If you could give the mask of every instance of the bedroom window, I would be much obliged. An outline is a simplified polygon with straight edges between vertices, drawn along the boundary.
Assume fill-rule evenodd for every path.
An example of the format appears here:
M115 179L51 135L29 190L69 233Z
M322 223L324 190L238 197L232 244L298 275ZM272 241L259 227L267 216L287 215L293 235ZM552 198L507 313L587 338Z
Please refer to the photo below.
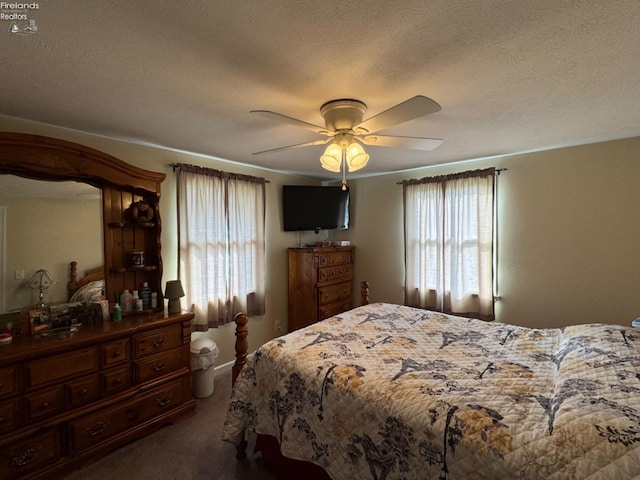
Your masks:
M492 168L445 176L403 181L405 237L405 304L412 306L489 320L494 319L493 270L494 214L494 186L497 169Z
M173 166L177 172L179 259L179 275L184 287L187 305L193 305L195 330L204 330L232 321L236 313L241 311L251 315L264 314L265 307L265 179L188 165L181 164Z

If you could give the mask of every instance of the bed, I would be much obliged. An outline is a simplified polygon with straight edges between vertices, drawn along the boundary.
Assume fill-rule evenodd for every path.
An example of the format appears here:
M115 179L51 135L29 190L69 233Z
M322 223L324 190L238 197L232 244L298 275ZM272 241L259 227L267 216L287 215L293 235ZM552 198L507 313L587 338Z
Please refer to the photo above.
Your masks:
M237 316L235 381L221 438L236 445L241 458L249 436L257 434L256 446L265 453L265 463L285 477L347 479L623 479L640 477L640 332L629 327L597 324L571 326L561 329L533 329L442 314L398 305L376 303L359 307L266 343L255 352L246 356L247 317Z
M105 287L104 280L104 265L86 270L84 276L78 278L77 261L71 261L69 267L68 298L69 303L74 303L78 302L87 304L97 300L104 296Z

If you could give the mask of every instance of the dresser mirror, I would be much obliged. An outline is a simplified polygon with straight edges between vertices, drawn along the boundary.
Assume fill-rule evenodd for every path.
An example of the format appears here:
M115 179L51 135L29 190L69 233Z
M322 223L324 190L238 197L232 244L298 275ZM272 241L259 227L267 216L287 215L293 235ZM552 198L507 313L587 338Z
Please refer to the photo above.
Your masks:
M36 180L13 175L0 175L0 207L4 221L0 221L0 251L4 253L4 262L0 262L0 278L4 279L1 292L0 313L24 309L38 302L38 289L29 288L27 284L32 275L42 268L49 272L54 282L45 292L44 300L50 304L65 303L68 299L69 263L76 260L81 272L86 269L103 266L104 262L103 247L103 231L101 189L89 184L73 181L48 181Z
M22 257L15 260L7 258L15 253L3 248L5 268L4 276L0 276L0 293L4 294L0 302L0 313L9 309L23 308L38 299L39 292L21 292L17 299L9 299L5 297L13 294L17 285L23 284L39 269L65 268L61 273L50 272L56 284L46 302L66 301L66 286L69 279L69 264L73 261L77 262L78 278L82 277L85 271L102 265L104 269L104 290L107 299L113 299L125 289L134 290L146 283L154 291L159 293L161 307L162 267L160 236L161 224L159 208L160 186L166 174L142 169L103 152L87 146L50 137L10 132L0 132L0 176L19 181L30 179L46 190L57 190L74 185L77 189L73 195L87 205L90 210L64 214L70 222L65 226L49 210L54 201L50 199L20 199L29 206L20 220L26 227L29 241L20 246ZM128 213L132 204L144 200L154 211L153 222L138 226L129 220ZM146 251L144 266L134 267L126 262L130 251ZM8 223L9 216L0 212L9 239L14 226ZM71 251L54 251L54 244L67 244ZM21 276L23 270L25 279L16 279L16 273Z

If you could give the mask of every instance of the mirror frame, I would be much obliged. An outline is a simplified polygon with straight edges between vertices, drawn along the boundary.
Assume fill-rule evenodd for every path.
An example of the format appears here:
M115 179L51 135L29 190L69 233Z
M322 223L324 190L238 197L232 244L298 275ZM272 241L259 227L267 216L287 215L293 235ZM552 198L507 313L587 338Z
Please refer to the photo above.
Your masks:
M69 141L44 136L11 132L0 132L0 174L11 174L31 179L51 181L77 181L92 185L102 190L103 240L104 259L109 258L107 248L108 243L107 238L108 233L106 213L110 199L104 193L105 188L127 191L135 194L156 196L156 206L159 200L161 182L167 177L164 173L149 171L132 165L99 150ZM112 291L107 284L109 275L105 275L105 287L108 293ZM162 264L160 250L158 244L158 263Z

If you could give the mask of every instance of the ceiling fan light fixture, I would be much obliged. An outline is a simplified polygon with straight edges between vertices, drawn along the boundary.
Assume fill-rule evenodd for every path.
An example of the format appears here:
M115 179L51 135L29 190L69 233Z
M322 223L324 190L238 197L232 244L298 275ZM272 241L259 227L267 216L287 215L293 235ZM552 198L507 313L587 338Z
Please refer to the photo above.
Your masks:
M327 147L324 153L320 158L321 164L323 168L329 171L334 172L340 172L341 165L342 161L342 150L340 146L334 143L333 143Z
M348 168L350 172L356 171L366 166L369 159L369 155L364 151L363 147L359 144L354 142L349 145L346 150L346 161Z

